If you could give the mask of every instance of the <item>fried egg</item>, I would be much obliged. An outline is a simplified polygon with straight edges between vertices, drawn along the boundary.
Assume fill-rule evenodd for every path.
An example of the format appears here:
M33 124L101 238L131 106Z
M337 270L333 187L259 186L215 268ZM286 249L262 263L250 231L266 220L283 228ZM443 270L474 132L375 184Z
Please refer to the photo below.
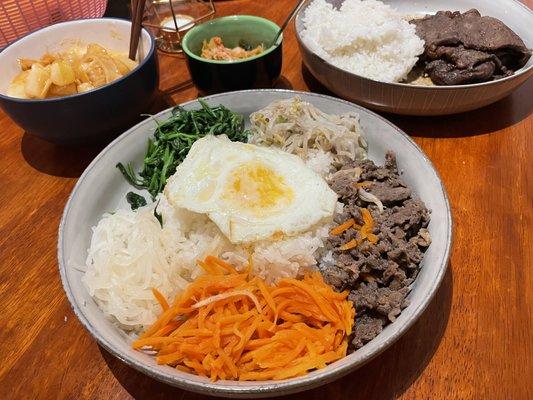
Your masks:
M178 166L174 175L169 178L165 188L165 195L174 207L184 208L197 213L206 214L220 229L232 243L247 243L267 239L279 239L304 232L326 219L331 219L335 210L337 195L319 175L308 168L299 157L274 148L262 147L252 144L232 142L225 135L217 136L210 135L195 141L184 161Z

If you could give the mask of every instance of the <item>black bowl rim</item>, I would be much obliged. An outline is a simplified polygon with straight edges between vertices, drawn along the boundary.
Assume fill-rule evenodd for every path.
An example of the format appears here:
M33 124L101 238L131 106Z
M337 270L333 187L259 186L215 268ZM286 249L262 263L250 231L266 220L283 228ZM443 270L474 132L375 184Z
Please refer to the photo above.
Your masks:
M8 96L0 92L0 99L22 104L38 104L58 102L92 94L98 91L106 89L118 83L127 79L142 68L152 57L156 49L155 38L151 32L142 26L142 31L146 32L150 39L150 48L143 60L139 62L138 66L127 74L107 84L83 93L78 93L66 96L41 99L24 99ZM2 57L2 53L10 47L14 45L21 40L27 37L54 26L80 21L106 20L113 21L113 20L132 23L131 21L125 18L107 17L103 17L99 18L83 18L66 21L40 28L36 30L32 31L12 42L0 51L0 58Z
M233 65L242 64L265 57L273 52L283 44L283 33L281 33L276 43L261 53L251 57L240 60L233 60L229 61L225 60L213 60L205 59L193 53L188 47L183 45L190 33L196 31L201 25L217 22L224 20L238 19L242 17L265 21L280 28L278 24L271 20L260 16L244 14L234 14L232 15L222 16L195 26L187 31L182 40L182 48L184 53L187 57L206 64L217 65Z

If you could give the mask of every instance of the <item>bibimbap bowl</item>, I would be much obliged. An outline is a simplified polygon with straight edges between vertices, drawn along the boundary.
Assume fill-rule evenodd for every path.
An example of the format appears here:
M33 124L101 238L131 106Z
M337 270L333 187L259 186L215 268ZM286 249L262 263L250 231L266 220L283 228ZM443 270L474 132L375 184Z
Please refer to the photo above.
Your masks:
M283 90L251 90L210 96L204 99L211 106L223 105L247 118L253 112L261 109L276 100L292 98L296 95L324 112L334 114L349 112L357 113L368 144L368 158L383 165L385 152L391 150L396 152L398 163L403 171L402 177L431 211L431 220L428 229L433 241L424 256L419 274L408 297L410 303L393 323L389 324L379 335L361 348L341 359L323 368L299 377L283 380L257 381L252 382L221 380L213 382L208 379L164 365L158 365L151 355L132 349L130 338L105 316L89 293L82 281L84 273L79 267L85 264L91 239L91 226L95 225L103 213L115 210L118 204L124 201L124 195L130 188L115 166L117 161L142 159L147 139L156 127L156 122L151 118L130 129L114 141L96 157L80 178L67 203L59 229L58 250L59 268L64 289L76 315L87 330L105 349L130 366L160 381L191 391L217 396L238 398L269 397L302 391L325 384L357 369L394 343L420 316L431 301L446 271L452 240L452 226L451 213L446 193L439 176L431 163L418 146L402 131L381 117L363 108L342 100L316 94ZM183 104L184 109L196 109L199 105L196 100ZM170 116L171 110L166 110L154 117L161 119Z

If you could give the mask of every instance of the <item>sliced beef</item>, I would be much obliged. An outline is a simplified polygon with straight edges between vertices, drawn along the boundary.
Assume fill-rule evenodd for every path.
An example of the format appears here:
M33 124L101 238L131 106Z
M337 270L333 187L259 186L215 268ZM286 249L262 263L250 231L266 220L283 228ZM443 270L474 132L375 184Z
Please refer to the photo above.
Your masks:
M366 190L372 194L379 198L384 205L388 205L403 201L411 197L411 191L409 188L400 185L395 187L391 186L388 182L376 182L368 186Z
M495 18L487 16L481 16L480 12L474 8L464 13L447 11L439 11L434 15L430 15L420 19L410 21L416 25L416 34L426 42L426 46L456 45L461 44L468 48L484 51L492 52L508 49L520 53L527 53L528 51L522 39L501 21Z
M427 51L427 56L432 59L443 59L448 61L459 69L465 69L488 62L498 63L498 67L501 68L501 64L496 56L482 51L474 50L465 48L462 44L458 46L430 46Z
M375 181L393 180L400 177L397 174L397 169L396 171L390 168L397 168L396 163L396 157L394 153L388 152L386 155L386 162L385 166L377 166L370 160L366 160L354 163L355 165L359 165L362 169L360 180L363 181L368 181L377 180Z
M351 291L348 299L354 303L356 307L356 313L363 313L367 311L375 309L377 304L378 294L378 285L374 280L369 282L364 282L360 283L358 288Z
M447 11L440 11L435 14L409 21L416 26L416 34L425 41L425 51L421 59L425 66L425 71L436 85L454 85L481 82L508 76L525 65L531 56L531 52L518 35L498 19L481 15L478 10L473 9L464 13Z
M399 228L399 230L394 230L394 234L398 234L403 235L407 233L411 235L418 233L420 229L428 225L430 218L430 214L422 201L418 199L409 198L399 205L390 207L384 210L384 212L379 214L377 212L375 219L376 223L383 227L391 228ZM383 233L387 233L390 231L383 231Z
M495 64L491 61L480 64L467 69L456 68L454 64L441 60L435 60L426 65L425 70L431 78L432 82L438 85L457 85L484 82L492 79L495 72Z
M401 178L398 169L395 154L388 152L384 166L376 166L372 161L368 160L354 162L335 173L329 181L330 187L338 193L344 205L343 213L337 217L336 222L340 224L352 217L358 226L353 227L338 235L331 235L328 240L328 247L332 251L334 264L320 265L320 269L326 281L339 290L350 290L349 299L355 304L357 320L354 327L353 348L359 348L378 334L386 324L392 322L407 304L406 298L411 284L417 276L419 265L430 242L429 234L426 228L430 220L430 214L421 200L414 197L412 191ZM371 213L373 221L372 233L377 236L377 242L373 243L363 237L360 229L364 223L361 210L366 207ZM381 212L375 204L362 200L354 188L362 186L381 201L385 207ZM347 250L341 250L341 246L354 239L359 243L357 247Z

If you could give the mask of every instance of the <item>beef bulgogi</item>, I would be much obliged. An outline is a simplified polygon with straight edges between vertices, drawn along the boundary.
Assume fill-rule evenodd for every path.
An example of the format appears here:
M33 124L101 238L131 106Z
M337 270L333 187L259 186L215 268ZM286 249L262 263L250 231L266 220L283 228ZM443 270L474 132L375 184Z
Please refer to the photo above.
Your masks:
M440 11L433 15L429 15L420 19L414 19L409 22L415 25L417 35L425 41L425 50L421 60L425 67L425 71L436 85L458 85L488 81L505 77L511 75L526 64L531 56L531 52L525 45L521 38L500 20L487 16L481 16L478 10L472 9L464 13L447 11Z
M393 321L408 304L406 297L409 292L409 287L417 276L421 260L430 243L429 233L426 229L430 220L430 213L422 201L416 198L410 189L400 177L394 153L388 152L384 166L377 166L370 160L356 161L346 165L332 176L329 181L330 187L338 194L344 211L335 218L342 230L333 230L328 240L328 247L331 251L331 258L322 262L319 267L326 281L340 290L350 290L349 299L355 303L356 315L352 347L356 349L361 347L380 333L385 325Z

